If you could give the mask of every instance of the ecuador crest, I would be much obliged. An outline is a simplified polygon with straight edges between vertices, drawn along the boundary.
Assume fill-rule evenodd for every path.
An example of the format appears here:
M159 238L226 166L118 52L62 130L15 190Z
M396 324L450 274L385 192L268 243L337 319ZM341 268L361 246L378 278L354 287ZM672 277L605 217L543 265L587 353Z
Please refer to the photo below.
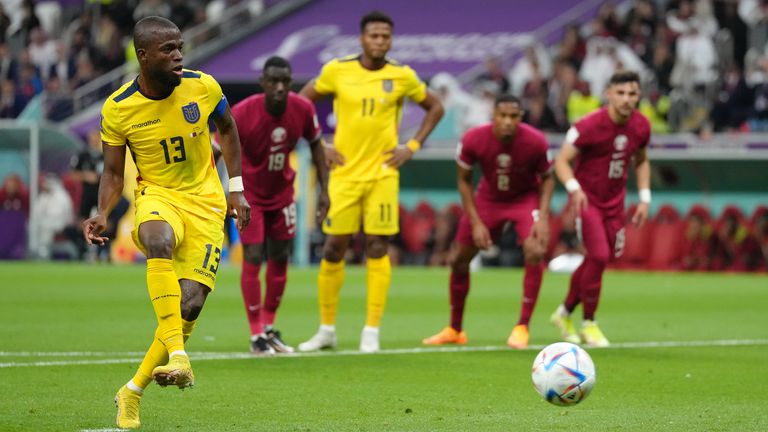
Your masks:
M196 124L200 118L200 113L198 104L195 102L190 102L189 104L182 106L182 110L185 120L189 123Z

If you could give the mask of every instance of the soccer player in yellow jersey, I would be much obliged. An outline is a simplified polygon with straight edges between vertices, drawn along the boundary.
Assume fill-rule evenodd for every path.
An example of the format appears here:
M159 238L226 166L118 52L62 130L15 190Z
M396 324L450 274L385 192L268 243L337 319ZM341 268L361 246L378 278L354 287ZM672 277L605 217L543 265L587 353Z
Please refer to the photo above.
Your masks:
M387 254L389 237L399 231L398 213L399 167L410 159L442 117L443 107L411 68L385 57L392 44L393 20L381 12L371 12L360 19L362 54L333 60L324 65L318 77L303 88L300 94L314 101L333 94L337 126L332 149L327 150L328 159L336 165L330 174L329 183L330 208L323 225L323 232L327 234L318 279L318 289L320 312L320 329L312 338L298 346L302 352L334 347L336 343L335 323L340 289L344 279L344 256L352 235L359 231L362 218L366 241L368 298L366 323L361 335L360 350L364 352L379 351L379 328L391 278L390 260ZM427 111L416 134L404 145L398 145L398 126L406 96Z
M135 80L122 86L107 99L102 109L101 136L104 152L104 170L99 186L98 214L82 223L87 242L102 244L109 239L102 236L110 212L118 201L122 190L126 149L130 150L138 170L136 197L136 226L132 233L134 242L147 255L147 286L158 323L151 345L133 378L118 391L115 400L118 409L117 426L123 428L140 427L139 404L143 391L153 379L161 386L174 385L183 388L194 385L194 377L184 345L192 330L208 294L214 288L223 239L224 220L228 210L235 216L240 230L249 223L250 209L243 195L240 160L240 145L236 126L218 83L209 75L182 69L182 36L177 26L165 18L148 17L136 23L133 36L140 72ZM230 177L229 196L225 198L213 161L208 124L209 117L213 119L221 136L220 143Z

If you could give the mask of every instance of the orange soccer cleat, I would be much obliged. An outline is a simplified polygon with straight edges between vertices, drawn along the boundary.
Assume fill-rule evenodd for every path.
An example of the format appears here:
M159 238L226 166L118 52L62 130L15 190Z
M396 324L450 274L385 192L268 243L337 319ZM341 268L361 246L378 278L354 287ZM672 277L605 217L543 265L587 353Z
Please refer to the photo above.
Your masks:
M522 349L527 348L529 339L529 335L528 326L520 324L515 326L512 330L511 334L507 340L507 345L512 348L517 349Z
M467 343L467 336L465 331L459 332L449 326L433 336L423 339L422 343L426 345L437 345L454 344L463 345Z

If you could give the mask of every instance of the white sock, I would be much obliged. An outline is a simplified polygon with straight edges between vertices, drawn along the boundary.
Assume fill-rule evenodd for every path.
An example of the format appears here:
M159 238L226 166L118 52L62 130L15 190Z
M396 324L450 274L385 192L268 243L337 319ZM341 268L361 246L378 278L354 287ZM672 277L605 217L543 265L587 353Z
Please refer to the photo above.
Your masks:
M135 383L132 378L126 385L127 388L138 393L143 394L143 389L137 385Z
M563 304L562 304L558 306L557 311L556 311L558 315L566 317L570 316L570 314L567 310Z
M322 325L321 323L320 327L320 331L323 332L335 333L335 325Z
M173 357L174 356L180 355L187 356L187 354L185 350L177 350L169 354L169 359Z
M378 334L379 332L379 327L364 326L363 332L369 332Z

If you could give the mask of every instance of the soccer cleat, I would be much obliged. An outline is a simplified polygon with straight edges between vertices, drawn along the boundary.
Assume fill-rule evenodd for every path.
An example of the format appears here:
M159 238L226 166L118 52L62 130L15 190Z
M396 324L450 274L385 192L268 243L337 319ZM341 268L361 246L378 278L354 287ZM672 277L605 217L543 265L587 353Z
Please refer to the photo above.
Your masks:
M275 351L268 341L268 339L264 336L260 335L255 338L251 338L251 345L250 350L254 355L270 356L274 355Z
M315 335L307 341L302 343L298 347L299 351L304 352L318 351L324 349L332 349L336 347L336 335L335 330L329 330L321 327Z
M525 349L528 345L529 339L529 335L528 326L520 324L515 326L512 330L511 334L507 340L507 345L512 348L517 349Z
M378 327L373 327L365 326L362 332L359 350L364 353L374 353L380 351L379 336L379 331Z
M114 399L117 409L116 423L117 427L124 429L135 429L141 426L139 414L139 410L142 394L134 391L124 385L118 391Z
M550 322L558 328L564 341L576 344L580 344L581 340L575 329L573 322L569 314L563 312L562 306L550 316Z
M184 355L176 355L171 357L167 365L155 367L152 373L153 378L160 386L164 387L170 385L175 385L182 389L194 386L194 376L188 356Z
M467 343L467 336L465 331L457 331L451 326L446 327L438 333L430 337L423 339L422 342L425 345L437 345L454 344L463 345Z
M282 340L280 331L274 329L270 329L266 331L266 340L273 350L278 353L292 353L295 351L294 348L288 345Z
M607 339L597 325L596 321L586 320L582 324L581 331L580 333L582 342L589 347L606 347L610 345L609 341Z

